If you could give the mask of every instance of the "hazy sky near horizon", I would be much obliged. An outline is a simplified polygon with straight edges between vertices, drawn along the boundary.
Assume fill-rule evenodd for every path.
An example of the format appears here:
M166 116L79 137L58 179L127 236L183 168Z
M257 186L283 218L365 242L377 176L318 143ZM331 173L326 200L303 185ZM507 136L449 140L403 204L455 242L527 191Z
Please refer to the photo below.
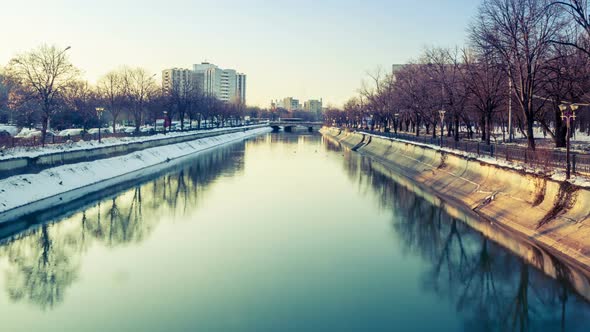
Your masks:
M233 68L248 75L247 98L249 104L267 107L271 99L293 96L303 100L322 97L325 104L339 105L356 93L367 72L380 66L384 68L416 58L426 46L447 46L464 45L467 33L467 25L475 14L480 0L423 0L419 1L395 0L279 0L275 1L197 0L113 0L91 1L69 0L4 0L0 7L0 66L4 66L15 55L45 43L72 47L69 52L72 62L82 70L85 78L93 83L103 74L122 65L141 66L159 75L162 69L173 67L192 68L192 64L207 60L224 68Z

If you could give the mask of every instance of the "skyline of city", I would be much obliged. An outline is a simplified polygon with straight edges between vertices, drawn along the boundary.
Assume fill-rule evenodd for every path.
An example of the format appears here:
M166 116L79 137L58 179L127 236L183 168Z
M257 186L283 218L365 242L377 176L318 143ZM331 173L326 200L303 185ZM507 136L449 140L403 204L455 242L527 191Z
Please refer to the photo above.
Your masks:
M93 84L104 74L123 65L140 66L159 76L163 69L177 67L190 69L195 60L207 60L224 68L237 68L248 74L248 104L265 107L272 98L278 96L297 95L303 100L323 96L325 105L340 106L357 91L359 84L366 74L377 67L390 68L392 63L405 63L418 56L424 47L430 45L450 46L463 44L466 36L465 28L479 4L465 0L442 4L433 0L428 0L419 4L410 4L399 1L323 1L319 3L307 1L285 1L280 3L221 1L217 2L172 0L165 3L130 1L122 3L109 0L96 4L82 4L69 0L47 2L39 1L11 2L0 14L0 29L7 32L18 26L19 34L3 34L6 47L0 49L0 66L5 66L12 57L44 43L62 47L71 46L69 53L74 64L82 70L86 79ZM165 13L174 14L174 21ZM36 30L34 26L45 26Z

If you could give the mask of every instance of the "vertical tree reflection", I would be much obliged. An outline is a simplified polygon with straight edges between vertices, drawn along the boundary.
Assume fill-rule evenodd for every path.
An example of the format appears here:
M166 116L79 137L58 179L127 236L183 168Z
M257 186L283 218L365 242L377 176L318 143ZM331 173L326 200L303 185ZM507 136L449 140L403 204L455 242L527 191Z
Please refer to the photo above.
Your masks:
M233 174L240 171L243 164L235 160L243 160L244 146L239 144L229 146L199 155L186 166L173 170L167 174L161 175L118 194L103 199L69 216L55 218L62 221L57 223L43 220L32 220L28 222L38 225L31 229L6 239L0 249L0 257L5 257L8 262L6 269L6 290L10 299L15 302L25 301L36 305L43 309L51 309L63 301L68 288L76 281L84 254L94 244L114 248L145 241L161 221L163 215L185 214L200 204L209 185L222 174Z
M534 246L528 246L528 252L521 257L530 257L532 263L541 268L547 267L543 263L551 265L555 271L555 279L550 278L539 270L473 229L462 221L448 215L444 210L444 203L438 207L430 201L418 195L411 189L413 185L406 180L405 186L395 181L399 176L370 159L344 152L344 168L351 182L363 193L367 192L374 197L379 209L393 211L393 227L404 251L421 256L431 266L422 277L423 289L433 292L455 304L457 312L464 318L464 329L470 331L511 331L564 330L566 326L581 331L583 326L567 325L568 311L590 312L590 305L574 292L571 281L570 268L554 257L544 253ZM577 298L576 307L566 305L571 296ZM330 149L339 149L336 145ZM547 262L548 255L552 259Z
M25 300L37 304L43 309L50 309L63 300L67 288L76 280L79 267L76 244L71 237L72 233L57 237L59 230L53 225L44 225L19 239L9 243L3 247L2 254L8 258L9 264L6 271L6 285L9 298L14 301Z

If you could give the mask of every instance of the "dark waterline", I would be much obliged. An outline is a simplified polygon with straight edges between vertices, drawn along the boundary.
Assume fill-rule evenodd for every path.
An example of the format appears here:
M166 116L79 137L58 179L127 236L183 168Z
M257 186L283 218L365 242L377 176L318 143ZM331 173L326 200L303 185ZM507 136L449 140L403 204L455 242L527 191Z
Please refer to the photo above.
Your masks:
M502 331L587 331L590 320L590 306L582 294L588 278L532 245L491 232L488 239L455 214L443 208L376 162L345 150L318 135L269 134L241 143L229 145L199 155L180 167L71 204L62 209L24 218L0 229L0 324L5 331L165 331L188 330L219 331Z

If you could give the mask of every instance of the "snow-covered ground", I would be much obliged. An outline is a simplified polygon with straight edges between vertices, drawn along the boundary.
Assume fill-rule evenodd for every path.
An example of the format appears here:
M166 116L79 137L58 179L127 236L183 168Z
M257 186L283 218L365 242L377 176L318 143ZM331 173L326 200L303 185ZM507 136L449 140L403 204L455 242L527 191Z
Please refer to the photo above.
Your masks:
M206 132L214 132L228 130L237 128L218 128L212 129L196 131L174 132L170 132L166 134L158 134L149 136L129 137L120 137L104 138L100 144L97 140L91 140L48 145L44 147L39 146L33 147L20 147L0 149L0 160L23 157L36 157L41 155L54 153L58 152L84 150L96 148L126 144L137 142L157 140L173 137L193 135ZM254 126L250 126L238 127L241 129L248 129L260 127L258 124Z
M36 174L26 174L9 177L0 181L0 222L13 219L24 215L69 201L116 184L150 174L170 165L170 162L179 161L186 157L198 152L227 143L236 141L271 131L272 129L265 127L242 132L227 134L180 143L146 149L122 156L61 166L48 169Z

